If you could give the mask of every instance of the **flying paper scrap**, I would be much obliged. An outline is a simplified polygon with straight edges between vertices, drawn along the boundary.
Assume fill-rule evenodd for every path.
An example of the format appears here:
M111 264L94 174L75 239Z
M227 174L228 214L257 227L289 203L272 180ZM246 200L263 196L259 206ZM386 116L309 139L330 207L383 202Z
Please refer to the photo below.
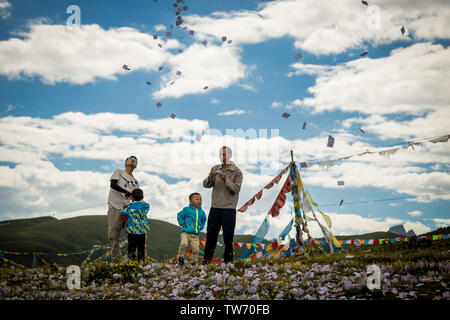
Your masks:
M334 138L330 135L329 134L327 146L328 147L332 148L334 145Z

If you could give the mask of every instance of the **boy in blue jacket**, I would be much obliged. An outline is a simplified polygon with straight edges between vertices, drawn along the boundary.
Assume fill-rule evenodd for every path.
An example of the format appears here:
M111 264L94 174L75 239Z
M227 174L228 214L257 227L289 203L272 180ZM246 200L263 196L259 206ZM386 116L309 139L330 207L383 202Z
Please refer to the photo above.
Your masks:
M177 214L177 219L180 226L182 226L181 233L181 240L178 255L178 260L180 265L184 265L184 260L186 249L190 246L192 250L192 255L194 262L198 261L199 245L199 237L200 231L204 228L206 221L206 213L201 209L202 199L200 193L191 193L189 197L190 204Z
M135 260L136 256L135 254L137 248L137 259L143 261L145 257L145 251L146 235L149 230L149 222L147 215L150 207L149 204L143 201L143 190L137 188L132 191L130 198L133 201L122 210L119 217L120 221L126 222L126 231L128 235L128 256L130 260Z

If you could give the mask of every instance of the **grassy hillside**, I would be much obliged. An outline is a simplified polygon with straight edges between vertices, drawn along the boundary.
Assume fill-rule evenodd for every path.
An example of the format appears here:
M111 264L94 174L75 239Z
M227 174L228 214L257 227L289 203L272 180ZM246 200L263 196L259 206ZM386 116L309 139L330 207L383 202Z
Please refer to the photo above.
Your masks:
M36 251L50 253L61 253L76 252L89 249L95 244L110 244L107 235L107 216L81 216L67 219L59 220L52 217L46 217L5 221L0 223L0 250L16 252L32 252ZM148 242L148 252L149 256L158 260L172 257L177 254L180 241L180 227L160 220L150 219L150 230ZM79 263L86 257L85 255L64 257L52 256L43 256L46 261L64 264ZM7 257L19 263L27 265L31 264L31 256L16 256L8 255ZM250 242L253 235L235 235L234 242ZM222 257L224 248L219 246L215 252L215 257ZM104 250L99 250L94 254L93 259L104 253ZM200 239L205 239L205 233L201 233ZM245 249L241 249L236 252L240 255ZM218 240L223 241L221 234ZM122 249L123 254L126 249Z
M68 253L89 249L95 244L109 244L107 236L107 216L83 216L59 220L52 217L45 217L26 219L20 219L0 222L0 250L19 252L31 252L35 251L51 253ZM158 260L172 257L177 254L180 238L180 227L160 220L150 219L151 228L148 241L148 256ZM393 233L383 232L376 232L367 234L344 236L336 236L339 240L356 239L390 238L399 236ZM65 264L80 264L87 255L74 255L69 257L44 256L45 261ZM24 256L8 255L6 257L25 265L30 266L32 259L31 255ZM250 242L253 235L235 235L234 242ZM214 256L220 259L223 255L224 247L217 246ZM427 234L450 233L450 227L439 229ZM94 259L103 254L105 250L99 250L93 255ZM236 256L240 256L245 249L239 249ZM205 239L205 233L201 233L201 239ZM222 235L218 240L223 241ZM126 252L124 247L122 253Z

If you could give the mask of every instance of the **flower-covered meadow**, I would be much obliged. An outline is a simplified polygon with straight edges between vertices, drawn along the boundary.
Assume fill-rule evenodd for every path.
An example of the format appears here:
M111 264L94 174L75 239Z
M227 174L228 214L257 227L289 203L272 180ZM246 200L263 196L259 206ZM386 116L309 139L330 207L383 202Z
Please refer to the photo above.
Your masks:
M147 259L146 263L126 262L118 264L99 262L81 267L81 289L68 290L66 267L54 264L36 268L24 268L3 265L0 271L0 299L66 299L161 299L165 300L178 299L224 299L231 300L246 299L257 300L262 299L349 300L360 299L406 299L449 300L450 266L450 240L429 241L425 239L410 242L346 248L337 253L312 255L306 257L267 259L262 259L249 262L237 261L233 264L214 263L207 265L187 263L183 266L179 266L174 259L154 263ZM369 290L367 286L367 267L373 264L377 265L381 271L380 289Z

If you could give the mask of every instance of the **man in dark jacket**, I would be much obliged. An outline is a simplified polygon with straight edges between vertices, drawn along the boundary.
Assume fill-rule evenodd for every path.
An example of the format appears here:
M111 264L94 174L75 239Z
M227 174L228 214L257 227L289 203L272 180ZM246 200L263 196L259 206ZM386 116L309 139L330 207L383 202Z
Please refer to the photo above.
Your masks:
M220 157L223 164L213 166L209 175L203 181L204 188L213 188L211 207L207 222L207 231L204 258L204 262L207 263L212 259L216 245L219 232L222 226L225 246L224 263L233 262L233 241L236 218L236 208L243 177L241 170L230 160L232 153L230 148L225 146L220 149Z

